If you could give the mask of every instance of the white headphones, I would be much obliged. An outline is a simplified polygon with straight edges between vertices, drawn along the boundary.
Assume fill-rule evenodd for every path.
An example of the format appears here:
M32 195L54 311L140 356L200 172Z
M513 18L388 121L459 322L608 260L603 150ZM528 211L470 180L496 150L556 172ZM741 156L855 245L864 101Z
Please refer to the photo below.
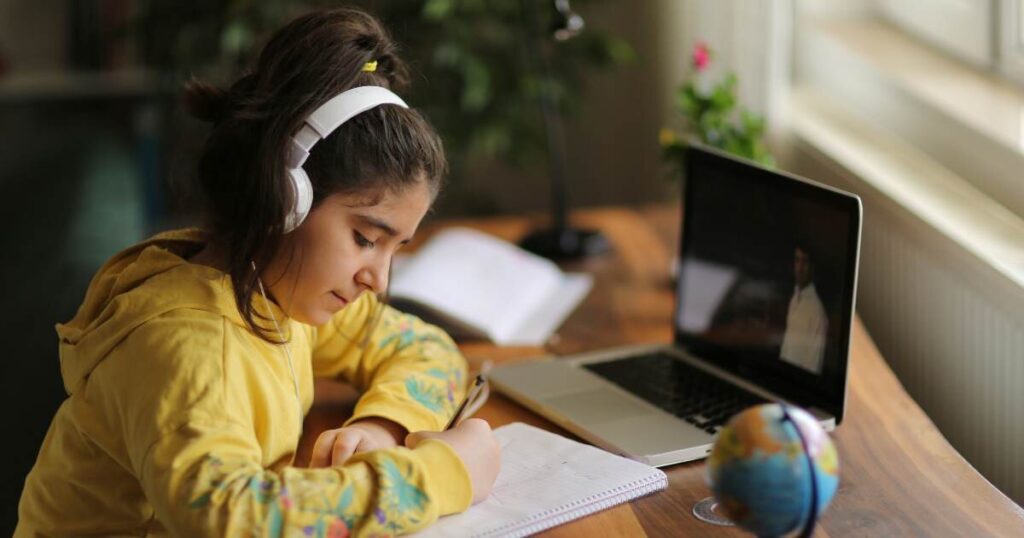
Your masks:
M407 108L409 107L402 99L388 89L378 86L363 86L350 89L332 98L309 115L304 124L292 137L292 142L287 161L287 176L293 189L295 205L288 214L285 221L285 234L295 230L304 220L310 211L313 200L313 189L310 179L302 167L314 145L320 140L325 138L344 123L360 113L384 104L392 104Z

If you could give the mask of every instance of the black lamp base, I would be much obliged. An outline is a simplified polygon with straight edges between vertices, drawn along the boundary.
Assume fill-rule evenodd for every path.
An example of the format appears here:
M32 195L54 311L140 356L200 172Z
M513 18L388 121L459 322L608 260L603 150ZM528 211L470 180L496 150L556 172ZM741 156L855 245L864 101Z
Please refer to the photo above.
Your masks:
M547 258L555 260L569 260L585 258L605 253L611 250L611 244L604 235L595 230L583 230L572 228L550 228L534 231L520 241L519 246L526 250Z

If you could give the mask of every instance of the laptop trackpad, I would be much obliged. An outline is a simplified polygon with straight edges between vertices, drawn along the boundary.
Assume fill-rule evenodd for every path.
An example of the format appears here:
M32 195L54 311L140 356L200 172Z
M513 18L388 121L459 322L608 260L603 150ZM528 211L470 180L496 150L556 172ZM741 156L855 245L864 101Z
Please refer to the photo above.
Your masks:
M557 410L561 414L574 421L582 424L608 421L648 414L652 414L652 409L614 390L604 388L578 392L544 399L543 404Z

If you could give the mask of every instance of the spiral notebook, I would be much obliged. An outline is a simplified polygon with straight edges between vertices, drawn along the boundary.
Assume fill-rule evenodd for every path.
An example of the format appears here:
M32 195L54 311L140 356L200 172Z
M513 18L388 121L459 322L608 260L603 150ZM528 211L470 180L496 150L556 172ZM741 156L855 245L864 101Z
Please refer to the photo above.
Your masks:
M666 488L667 476L658 469L523 423L513 423L496 429L495 434L502 446L502 468L489 498L462 513L441 518L433 526L413 535L418 538L433 537L505 537L526 536Z

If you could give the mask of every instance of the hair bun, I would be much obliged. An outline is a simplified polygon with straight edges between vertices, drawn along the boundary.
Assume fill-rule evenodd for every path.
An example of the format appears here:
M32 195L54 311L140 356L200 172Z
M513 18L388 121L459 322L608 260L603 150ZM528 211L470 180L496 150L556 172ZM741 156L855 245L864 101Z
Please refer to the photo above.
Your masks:
M361 49L372 51L377 51L384 43L390 43L390 41L384 33L362 33L355 38L354 41L355 46ZM368 28L364 30L371 31L374 29L372 28Z
M185 83L183 94L184 107L190 115L202 121L216 123L222 120L225 116L229 107L229 92L194 78Z
M375 76L379 81L384 82L393 90L401 89L408 84L407 68L397 55L398 47L388 31L379 20L367 13L355 8L339 8L326 13L340 30L337 35L347 36L348 42L356 49L364 52L367 62L377 62ZM365 64L359 64L360 69Z

